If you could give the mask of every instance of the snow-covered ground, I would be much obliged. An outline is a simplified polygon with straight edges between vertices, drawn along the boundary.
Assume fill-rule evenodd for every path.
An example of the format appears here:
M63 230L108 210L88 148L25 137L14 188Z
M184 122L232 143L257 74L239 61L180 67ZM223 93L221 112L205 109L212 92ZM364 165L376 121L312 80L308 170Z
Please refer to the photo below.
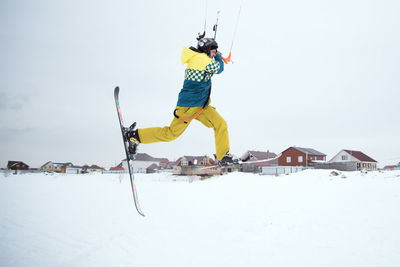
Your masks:
M363 173L349 172L333 177L328 170L308 170L300 173L276 177L251 174L234 173L202 181L194 181L188 177L178 178L167 174L135 175L141 206L147 217L139 216L134 207L127 175L53 175L35 174L0 176L0 266L5 267L27 266L31 267L58 266L107 266L297 266L400 266L400 171Z

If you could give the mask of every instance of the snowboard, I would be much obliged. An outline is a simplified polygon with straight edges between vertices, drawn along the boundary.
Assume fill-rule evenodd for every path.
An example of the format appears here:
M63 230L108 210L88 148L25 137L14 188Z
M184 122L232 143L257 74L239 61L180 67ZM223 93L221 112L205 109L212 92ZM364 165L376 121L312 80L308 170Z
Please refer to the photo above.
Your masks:
M140 206L137 193L136 188L134 181L134 176L132 164L132 160L134 160L134 155L129 154L128 150L129 144L125 137L124 132L126 128L124 125L123 119L120 107L119 100L119 87L115 87L114 92L114 96L120 127L124 147L130 179L131 187L134 201L137 212L142 216L145 216L140 207Z

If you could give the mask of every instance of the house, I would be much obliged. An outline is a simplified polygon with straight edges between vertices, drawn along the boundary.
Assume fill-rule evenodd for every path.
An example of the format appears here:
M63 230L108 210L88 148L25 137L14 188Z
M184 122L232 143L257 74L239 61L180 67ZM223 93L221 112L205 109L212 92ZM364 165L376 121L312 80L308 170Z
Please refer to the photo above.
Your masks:
M333 166L337 165L337 167L342 168L338 170L356 171L357 170L365 170L369 171L377 169L377 161L360 151L358 151L343 149L338 153L330 160L327 162Z
M309 167L314 165L316 160L317 161L326 161L326 155L316 150L309 148L305 148L293 146L287 149L281 153L281 155L278 159L278 165L281 166L300 166Z
M197 175L204 176L217 175L221 174L221 167L216 166L214 160L207 156L181 156L176 162L173 171L173 175Z
M400 162L396 165L388 165L384 166L384 168L382 169L387 170L395 170L400 169Z
M153 164L146 168L146 173L156 173L159 169L159 165L154 163L155 164Z
M7 168L7 169L12 170L28 170L29 168L29 166L23 162L21 161L8 161Z
M158 170L172 170L173 168L174 162L169 161L169 159L165 158L157 158L155 159L159 162L159 166Z
M63 173L67 173L66 170L67 168L72 166L74 165L70 162L66 163L63 163L65 164L61 167L61 171L59 172Z
M268 149L267 152L259 151L251 151L249 150L240 157L241 160L244 161L249 161L247 160L254 161L268 159L277 157L277 155L276 154L271 152Z
M262 167L269 166L274 166L278 165L278 161L277 156L276 154L267 150L267 152L259 151L251 151L249 150L239 158L243 161L247 163L243 164L240 164L239 171L242 172L248 172L259 173L262 171ZM266 160L269 159L274 159L272 160L263 162L259 162L251 163L251 161L255 161Z
M158 172L172 172L173 166L175 164L174 162L170 162L167 158L155 158L145 153L136 153L134 161L133 159L131 165L134 173L148 173L149 170L151 172L149 173ZM126 159L124 159L119 166L123 169L120 171L127 170L128 170ZM113 167L110 171L114 171ZM153 166L150 168L148 167Z
M126 171L122 165L123 165L122 161L120 164L114 167L111 167L109 171L112 173L122 173L126 172Z
M105 169L96 165L90 165L92 166L87 166L85 170L86 173L102 173L104 170Z
M68 174L79 174L83 173L83 168L80 166L70 165L68 164L65 168L65 173Z
M146 169L152 165L155 164L159 165L159 161L151 156L145 153L138 153L135 155L135 159L132 162L132 168L134 173L146 173L147 170ZM125 159L121 162L123 162L123 167L126 169L128 169L126 159Z
M87 169L90 167L87 165L83 165L82 168L82 172L80 173L87 173Z
M54 163L50 161L48 161L48 162L41 166L40 169L41 171L50 172L61 172L62 168L65 164L66 163Z

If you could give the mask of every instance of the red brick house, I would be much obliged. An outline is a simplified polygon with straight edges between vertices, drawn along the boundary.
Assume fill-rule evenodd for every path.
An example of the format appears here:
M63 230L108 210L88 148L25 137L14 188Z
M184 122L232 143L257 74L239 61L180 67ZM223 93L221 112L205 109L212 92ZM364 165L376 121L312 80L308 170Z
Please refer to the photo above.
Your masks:
M281 155L278 159L278 165L281 166L300 166L309 167L314 165L313 162L316 161L326 161L326 155L320 152L310 148L304 148L293 146L294 147L290 147L281 153Z

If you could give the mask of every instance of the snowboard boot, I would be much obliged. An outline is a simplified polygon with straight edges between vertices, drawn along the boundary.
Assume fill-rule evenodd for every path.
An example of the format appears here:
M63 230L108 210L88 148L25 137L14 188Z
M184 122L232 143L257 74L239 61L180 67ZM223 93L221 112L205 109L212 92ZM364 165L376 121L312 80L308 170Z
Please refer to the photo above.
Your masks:
M238 159L234 157L231 153L227 152L223 158L219 161L218 160L218 165L220 166L224 166L229 165L236 164L238 163Z
M138 131L138 129L135 129L136 125L136 122L134 122L129 128L125 128L124 131L124 135L125 141L127 141L129 145L128 146L128 151L130 155L135 155L137 152L137 148L140 142Z

